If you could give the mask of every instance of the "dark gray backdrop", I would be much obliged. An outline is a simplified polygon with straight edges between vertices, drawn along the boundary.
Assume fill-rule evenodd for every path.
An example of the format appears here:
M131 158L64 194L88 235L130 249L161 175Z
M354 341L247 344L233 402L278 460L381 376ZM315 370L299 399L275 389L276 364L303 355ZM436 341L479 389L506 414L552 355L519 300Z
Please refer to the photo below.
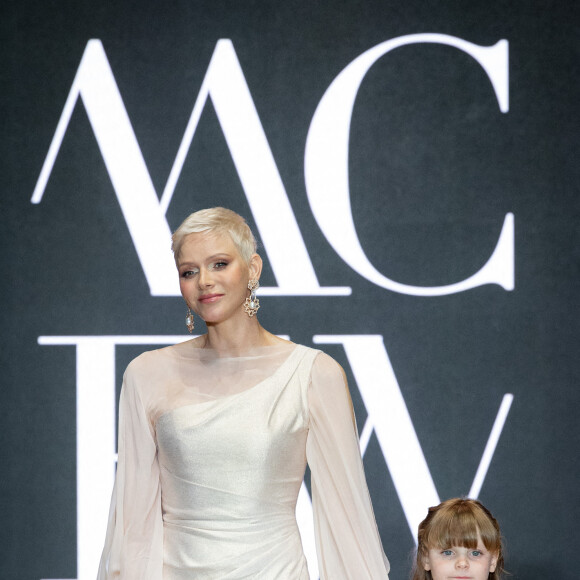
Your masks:
M267 329L311 346L314 334L381 334L441 499L467 493L503 393L512 392L515 399L479 497L499 519L507 544L507 567L517 579L577 578L578 450L578 147L578 3L448 2L185 2L21 2L2 6L2 159L0 208L2 283L1 388L0 577L13 579L76 578L75 348L38 346L39 335L182 335L184 308L180 298L151 296L83 104L78 102L41 204L29 201L86 44L93 37L102 42L155 187L163 189L210 58L220 37L232 40L320 284L352 287L351 297L263 297L260 320ZM377 269L397 281L414 285L443 285L467 278L490 257L506 212L515 214L515 290L508 292L493 284L442 297L415 297L384 290L357 274L340 259L321 233L307 201L304 179L304 147L312 116L327 87L345 66L369 48L391 38L422 32L442 32L485 47L505 38L509 41L510 111L500 114L485 73L465 54L445 46L425 45L400 48L375 63L358 92L352 120L349 166L352 210L361 244ZM189 211L224 204L254 221L213 108L207 104L166 217L173 229ZM377 518L394 580L406 578L413 541L374 434L364 459ZM360 426L367 415L341 347L322 347L341 362L348 372ZM117 347L117 381L128 361L146 347ZM275 285L267 258L264 284Z

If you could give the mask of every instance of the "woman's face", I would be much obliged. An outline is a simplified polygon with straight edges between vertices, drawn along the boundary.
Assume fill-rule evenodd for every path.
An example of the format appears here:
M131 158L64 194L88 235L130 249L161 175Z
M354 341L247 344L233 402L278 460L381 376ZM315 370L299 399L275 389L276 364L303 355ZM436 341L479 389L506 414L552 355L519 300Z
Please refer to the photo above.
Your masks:
M217 234L209 232L187 234L182 245L177 264L179 275L181 293L190 308L208 324L216 324L232 318L247 316L243 310L242 305L248 295L247 285L250 278L258 279L261 271L261 259L255 253L248 265L243 259L229 234Z
M451 546L445 549L429 549L427 557L424 562L424 569L431 571L433 580L488 580L490 573L495 571L497 560L497 555L489 552L485 547L480 537L476 548L472 549L456 546Z

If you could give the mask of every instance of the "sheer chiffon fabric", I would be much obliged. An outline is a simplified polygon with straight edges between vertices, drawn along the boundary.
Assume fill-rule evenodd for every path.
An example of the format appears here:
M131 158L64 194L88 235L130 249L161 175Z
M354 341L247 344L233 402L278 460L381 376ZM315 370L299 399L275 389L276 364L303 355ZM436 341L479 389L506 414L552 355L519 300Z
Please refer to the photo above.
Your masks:
M212 350L195 348L188 342L142 354L127 367L120 399L119 430L119 457L107 533L97 580L120 578L127 580L230 579L305 580L309 578L295 516L296 503L307 460L312 473L312 495L319 569L322 580L388 579L388 562L383 552L365 480L350 397L342 369L334 360L319 351L290 343L260 348L243 357L220 357Z

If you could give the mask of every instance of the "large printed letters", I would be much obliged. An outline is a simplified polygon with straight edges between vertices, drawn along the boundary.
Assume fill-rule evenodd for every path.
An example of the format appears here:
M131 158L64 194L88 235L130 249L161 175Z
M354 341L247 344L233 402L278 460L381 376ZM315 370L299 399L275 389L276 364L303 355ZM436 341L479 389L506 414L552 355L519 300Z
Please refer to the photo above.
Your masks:
M271 264L278 287L261 290L262 294L289 295L349 295L351 288L324 288L319 285L234 49L230 40L218 41L163 194L159 201L103 47L99 40L91 40L87 45L65 105L32 198L33 204L41 201L76 102L81 96L146 278L153 296L178 296L179 292L173 259L168 247L170 232L165 215L206 100L211 98Z
M492 83L501 111L508 112L508 42L503 40L490 47L481 47L454 37L438 34L418 34L399 37L380 44L368 50L346 67L335 79L322 98L314 115L307 139L305 155L305 175L308 196L313 213L328 241L345 262L362 276L374 283L387 289L404 294L423 296L436 296L456 293L486 284L498 284L508 291L514 288L514 227L512 214L507 214L495 249L487 263L471 277L455 284L437 287L421 287L401 284L388 278L376 270L365 254L360 244L352 217L350 201L348 170L350 122L355 99L362 80L372 65L381 57L397 47L419 43L436 43L452 46L472 56L485 71Z
M154 187L103 47L99 40L90 40L81 61L32 197L33 204L41 201L76 102L81 97L108 171L152 295L157 296L179 296L172 258L166 247L170 232L165 215L205 104L211 98L278 285L261 291L266 295L349 295L350 287L320 287L231 40L218 40L160 202ZM348 176L348 139L353 103L363 77L376 60L396 47L416 43L437 43L450 45L469 54L485 71L492 83L501 111L508 111L508 46L504 39L491 47L481 47L451 36L436 34L419 34L399 37L378 45L359 56L338 75L323 97L312 120L305 151L305 173L308 197L314 216L328 241L342 259L362 276L377 285L402 294L432 296L456 293L486 284L498 284L508 291L514 288L514 235L513 214L507 214L495 249L487 263L475 274L463 281L440 287L419 287L397 283L376 270L366 256L359 242L350 208Z
M172 344L191 338L180 336L40 336L38 342L42 345L76 345L77 405L77 518L78 580L88 580L94 577L105 533L111 490L113 486L115 466L115 349L116 345L163 345ZM428 506L439 504L439 497L386 349L381 335L317 335L313 337L314 344L341 344L344 348L368 413L368 417L361 436L361 451L364 455L370 433L374 430L396 489L412 535L426 512ZM313 578L317 577L317 569L311 503L307 492L303 485L298 501L297 514L309 567ZM477 497L508 413L512 395L505 395L470 491L470 497Z
M301 295L350 295L351 288L320 286L231 40L221 39L217 43L162 195L158 197L101 42L88 41L31 200L40 203L77 101L82 99L152 296L179 296L172 255L166 250L171 232L165 216L206 102L211 99L278 285L261 293L280 296ZM491 82L502 113L508 110L508 48L505 40L491 47L478 46L454 37L435 34L401 36L378 45L359 56L340 73L326 91L312 119L305 150L305 171L307 192L312 212L328 242L342 259L359 274L376 285L401 294L433 296L457 293L486 284L496 284L509 291L514 288L514 216L507 213L495 248L486 264L468 279L441 287L417 287L398 283L374 269L360 245L350 207L348 175L349 131L354 100L365 74L378 59L396 47L416 43L441 43L466 52L484 69ZM184 339L176 336L74 336L66 337L39 337L39 344L77 346L77 456L78 580L93 578L104 535L115 462L115 347L119 344L171 344ZM342 344L369 415L360 436L363 454L371 433L375 433L410 528L414 532L427 507L440 501L381 335L315 335L314 344ZM505 395L469 494L477 498L511 404L511 395ZM298 515L311 575L317 577L310 499L303 486L298 503Z

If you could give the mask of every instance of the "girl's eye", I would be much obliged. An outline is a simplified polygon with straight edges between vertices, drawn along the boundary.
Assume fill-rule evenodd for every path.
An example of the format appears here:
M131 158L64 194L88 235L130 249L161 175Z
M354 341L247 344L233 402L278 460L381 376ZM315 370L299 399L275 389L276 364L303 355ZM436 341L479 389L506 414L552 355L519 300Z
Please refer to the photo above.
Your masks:
M442 554L446 556L451 556L453 554L452 550L444 550L443 549Z
M477 557L481 556L482 552L478 550L474 550L471 552L472 556Z

